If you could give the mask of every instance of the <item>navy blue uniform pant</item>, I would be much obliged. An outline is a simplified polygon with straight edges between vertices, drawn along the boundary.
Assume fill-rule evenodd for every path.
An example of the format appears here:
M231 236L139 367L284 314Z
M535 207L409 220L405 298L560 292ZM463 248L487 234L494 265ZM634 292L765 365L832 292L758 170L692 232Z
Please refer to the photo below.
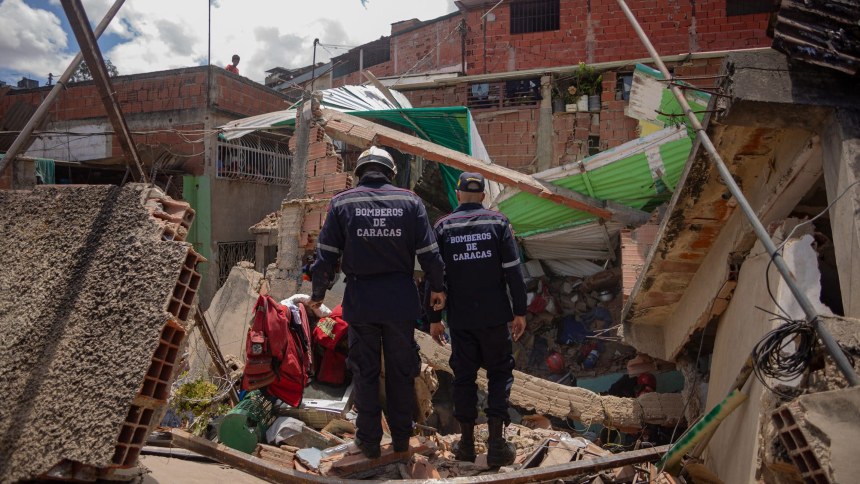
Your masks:
M454 415L458 421L466 423L474 422L477 417L477 371L482 367L487 371L488 383L488 405L485 411L487 417L494 417L509 421L508 409L510 392L513 382L514 360L512 354L511 334L506 324L474 330L458 329L451 329L452 354L449 362L454 373L453 385Z
M414 336L415 320L373 323L349 321L349 350L348 365L353 373L355 406L357 410L357 438L363 442L379 443L383 434L381 419L382 409L379 396L379 380L381 368L380 355L384 353L385 374L386 414L393 442L407 441L412 434L414 403L414 380L420 369L420 358Z

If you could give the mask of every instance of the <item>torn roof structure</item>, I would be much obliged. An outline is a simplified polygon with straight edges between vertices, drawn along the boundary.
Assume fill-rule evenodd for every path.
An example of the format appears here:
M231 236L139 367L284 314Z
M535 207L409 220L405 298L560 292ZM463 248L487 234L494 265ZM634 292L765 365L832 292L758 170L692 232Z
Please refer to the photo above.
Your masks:
M532 175L528 175L493 164L482 142L468 108L461 106L438 108L411 108L407 99L396 91L390 91L394 102L374 86L348 86L322 91L321 106L324 110L330 136L360 147L378 143L439 162L445 191L452 206L456 206L455 189L457 176L463 168L483 172L492 185L488 199L491 205L508 216L531 257L553 261L550 268L558 274L584 276L597 272L601 267L591 261L611 258L610 241L624 225L638 225L650 218L646 211L670 197L691 147L689 132L676 118L680 108L659 80L659 73L643 66L637 66L637 78L634 82L635 96L631 101L631 116L639 119L648 135L582 160ZM291 109L235 121L222 127L224 138L232 139L256 130L292 126L295 122L295 110ZM551 241L569 241L571 234L592 233L592 250L564 255L541 250ZM688 98L703 109L710 95L691 90ZM414 138L393 130L385 126L397 126L416 133ZM353 136L345 123L362 128L354 130L371 136ZM656 115L644 107L650 104L661 114ZM535 244L528 243L529 238L541 235ZM584 224L589 226L576 231L567 230ZM441 157L435 146L443 150ZM612 224L600 224L601 219Z
M829 313L842 314L851 333L856 335L860 305L860 232L857 225L860 194L860 98L852 78L811 65L795 63L776 52L766 54L732 53L726 57L720 101L712 100L705 130L759 219L779 244L796 284L810 300L826 328ZM786 282L771 267L769 254L755 237L751 227L701 146L696 145L625 308L622 334L624 341L657 358L683 360L699 353L710 358L707 407L714 408L739 379L756 344L784 322L776 313L791 321L805 318ZM791 379L780 373L752 380L743 389L749 400L723 421L704 450L705 462L725 482L748 482L791 474L774 469L787 453L798 468L789 470L807 481L840 482L835 476L857 461L842 460L842 453L858 438L856 430L840 422L856 420L856 412L847 405L827 411L830 429L818 425L813 434L827 437L803 440L804 417L789 422L784 419L807 397L793 398L800 393L815 392L814 384L819 380L838 387L847 385L828 354L821 370L806 367L801 378ZM830 330L846 354L857 354L855 336ZM798 356L786 344L778 349L782 355ZM782 402L790 402L777 414L771 414ZM772 417L780 431L772 431Z

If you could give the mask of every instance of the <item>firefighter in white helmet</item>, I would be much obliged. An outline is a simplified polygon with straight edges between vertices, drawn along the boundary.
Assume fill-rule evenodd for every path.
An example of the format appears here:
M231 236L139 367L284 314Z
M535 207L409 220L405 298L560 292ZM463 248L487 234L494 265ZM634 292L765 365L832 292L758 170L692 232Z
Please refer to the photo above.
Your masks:
M355 171L359 186L332 197L324 225L319 235L316 261L311 268L313 287L312 304L320 304L333 279L339 263L347 281L343 302L343 318L349 322L349 362L355 385L355 402L358 413L356 443L367 458L379 457L382 431L378 383L381 369L380 352L384 353L387 414L394 450L400 452L407 450L411 434L414 399L414 378L418 375L420 360L413 334L415 322L421 314L418 291L413 279L414 263L416 255L430 285L430 304L439 311L444 307L443 264L423 203L414 192L392 186L392 180L397 171L395 162L386 150L372 146L359 156Z

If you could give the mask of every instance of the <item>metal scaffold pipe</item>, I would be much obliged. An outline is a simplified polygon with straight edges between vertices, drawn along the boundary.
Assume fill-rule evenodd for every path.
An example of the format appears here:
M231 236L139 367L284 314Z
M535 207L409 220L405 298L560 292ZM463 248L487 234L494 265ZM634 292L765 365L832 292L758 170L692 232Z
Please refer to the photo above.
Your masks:
M13 142L0 163L0 174L5 169L7 164L28 148L31 135L41 125L50 109L62 90L64 90L66 84L77 69L83 59L83 52L78 52L46 97ZM93 33L96 38L100 37L126 0L116 0L97 26Z
M860 379L854 371L851 364L834 338L820 323L819 316L811 301L798 285L777 248L738 185L699 121L693 112L681 90L670 81L669 88L679 103L697 136L698 141L706 151L719 172L722 179L751 225L757 237L764 246L794 297L804 311L807 322L813 326L822 342L839 369L851 386L860 386ZM636 32L654 62L666 80L671 81L672 77L647 35L624 0L617 0L620 7Z

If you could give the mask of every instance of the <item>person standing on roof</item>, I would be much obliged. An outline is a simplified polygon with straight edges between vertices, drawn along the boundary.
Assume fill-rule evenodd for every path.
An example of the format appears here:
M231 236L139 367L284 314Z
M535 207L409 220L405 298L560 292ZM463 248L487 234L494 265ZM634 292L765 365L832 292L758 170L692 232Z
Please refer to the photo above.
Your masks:
M526 326L526 288L520 265L520 255L509 221L503 214L483 208L485 178L477 173L462 173L458 181L457 198L460 204L453 213L439 220L435 226L436 236L445 265L445 278L448 297L447 320L450 330L452 349L450 364L454 372L453 388L454 414L461 427L461 439L454 450L456 460L475 462L474 427L477 416L477 373L480 367L486 368L488 380L488 406L486 410L489 430L487 465L491 467L510 465L516 457L515 446L504 438L504 428L510 421L508 410L514 364L511 339L518 340ZM431 335L442 345L444 329L439 311L431 313Z
M240 56L236 54L235 53L232 57L232 64L229 64L224 68L228 71L235 74L239 75L239 70L237 66L240 60Z
M318 239L317 258L310 269L312 276L312 305L319 305L334 281L339 263L347 280L343 301L343 317L349 324L349 349L348 364L352 371L355 384L355 404L358 412L356 444L367 458L380 456L380 441L383 434L379 396L380 352L384 355L387 414L394 452L408 451L414 403L414 379L420 370L420 359L413 333L416 319L420 316L419 296L413 276L416 255L430 285L430 303L435 310L441 310L445 303L442 260L422 200L413 192L393 186L391 181L396 174L396 166L390 154L384 149L373 147L360 154L355 171L359 186L335 195L329 204L328 213Z

